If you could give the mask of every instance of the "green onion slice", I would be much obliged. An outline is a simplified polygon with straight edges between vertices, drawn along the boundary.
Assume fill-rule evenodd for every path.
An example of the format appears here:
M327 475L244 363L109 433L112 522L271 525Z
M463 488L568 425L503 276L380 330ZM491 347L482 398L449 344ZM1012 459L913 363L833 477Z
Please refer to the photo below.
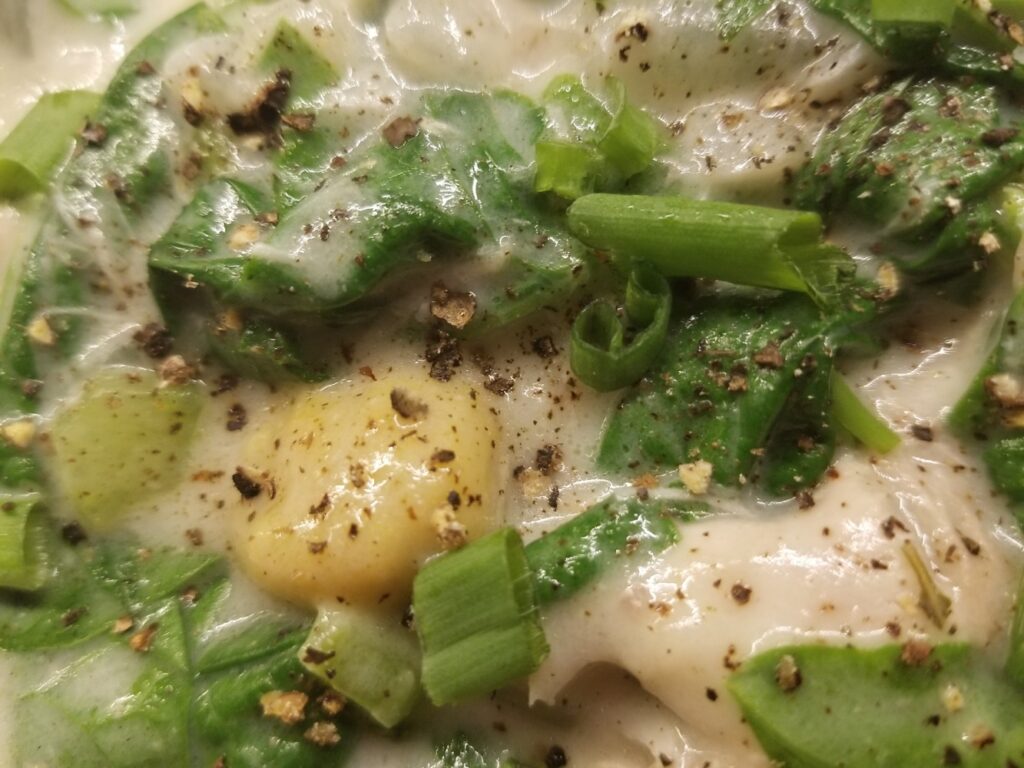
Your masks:
M390 626L376 616L365 614L355 608L322 610L299 652L299 658L307 670L360 707L383 727L394 727L408 716L419 699L419 654L414 636L398 624Z
M625 260L645 259L666 276L704 278L744 285L806 293L822 307L834 304L853 271L853 262L842 250L822 241L822 222L819 214L669 196L593 194L578 198L569 209L568 218L571 232L591 248L608 251Z
M885 454L900 446L901 439L876 413L865 405L842 376L834 374L831 381L832 411L836 421L854 437L870 449Z
M40 588L45 581L46 558L42 532L36 524L35 512L41 497L36 492L16 496L4 494L0 496L0 587L28 591Z
M624 320L615 305L605 299L595 301L586 307L575 320L572 330L571 349L571 366L575 375L588 385L600 391L610 391L630 385L639 380L655 360L666 338L671 310L671 293L666 279L649 265L636 263L627 282Z
M417 628L423 651L422 684L434 705L443 705L487 693L535 672L549 651L537 614L531 573L521 539L513 529L503 529L459 550L433 560L420 571L414 583L413 603Z

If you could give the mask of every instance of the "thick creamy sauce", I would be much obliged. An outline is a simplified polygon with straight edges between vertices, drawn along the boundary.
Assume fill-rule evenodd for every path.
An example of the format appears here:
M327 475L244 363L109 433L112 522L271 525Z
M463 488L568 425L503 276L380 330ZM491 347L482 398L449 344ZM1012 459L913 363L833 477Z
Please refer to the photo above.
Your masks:
M953 603L946 633L999 652L1023 551L1011 514L992 493L979 462L942 429L944 415L981 364L991 327L1008 301L1008 281L994 280L980 311L941 303L905 321L905 339L874 360L851 362L846 374L905 437L903 446L885 459L844 447L810 509L762 502L745 492L715 500L731 514L684 526L682 544L626 573L608 576L543 617L552 655L529 683L530 709L518 695L441 714L452 721L506 724L512 741L539 743L557 738L578 766L647 766L668 758L685 767L750 768L769 764L724 689L731 668L755 652L793 641L840 641L869 646L912 636L941 634L918 607L919 587L901 549L909 540ZM256 6L254 17L285 15L310 31L343 73L337 103L365 110L351 130L353 148L398 114L412 92L427 87L511 88L536 97L554 74L621 77L635 103L651 111L672 129L670 186L691 195L772 202L780 197L784 173L799 166L821 128L858 94L859 85L883 68L877 57L847 31L789 5L724 46L707 20L712 0L618 4L599 16L592 1L319 0ZM481 392L502 430L492 470L498 478L498 508L529 537L539 535L611 492L629 493L594 475L593 453L614 395L600 395L570 382L565 319L552 311L486 349L495 369L516 382L504 397L484 391L485 373L468 363L458 377ZM7 132L42 92L71 88L102 89L128 48L147 31L188 2L143 3L144 12L123 22L97 23L68 16L55 2L0 1L0 136ZM183 476L201 477L134 509L129 524L147 542L185 544L185 530L200 528L209 549L230 550L237 495L228 478L250 434L223 430L229 406L241 402L255 428L286 408L298 391L246 385L205 404L203 429ZM400 331L409 314L425 315L423 297L411 296L396 303L352 345L352 369L383 371L419 360L423 344L403 341ZM153 316L154 308L141 299L111 321L66 377L67 387L49 395L51 408L122 339ZM268 25L253 23L254 40L202 40L182 50L167 69L181 72L202 61L207 89L218 88L209 63L226 50L249 51ZM354 765L410 765L430 754L426 742L366 740L359 746ZM19 252L38 225L33 210L0 208L0 259ZM530 464L538 447L560 445L565 466L554 478L524 483L513 479L513 468ZM548 361L529 353L530 341L549 332L561 354ZM237 573L242 613L266 600ZM11 743L11 696L0 701L0 745ZM909 437L912 425L933 426L931 443ZM894 515L907 526L887 537L882 524ZM858 256L859 233L835 233ZM742 605L730 593L736 583L753 590ZM18 685L14 672L1 671L5 691ZM652 32L644 40L629 32L640 21ZM981 545L977 556L965 551L963 536ZM0 767L7 768L10 751L0 747ZM550 503L551 484L559 486L558 504ZM228 471L211 481L201 470ZM236 84L223 82L225 101Z

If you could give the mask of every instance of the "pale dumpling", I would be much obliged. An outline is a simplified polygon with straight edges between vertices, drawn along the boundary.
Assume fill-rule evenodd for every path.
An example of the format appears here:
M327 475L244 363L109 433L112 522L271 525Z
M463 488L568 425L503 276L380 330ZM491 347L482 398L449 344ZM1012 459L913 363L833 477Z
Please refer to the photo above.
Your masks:
M469 385L455 381L442 383L429 379L423 371L414 367L301 393L257 426L235 480L243 496L235 513L234 554L251 577L270 592L291 601L313 605L331 603L396 606L408 596L415 573L426 558L491 531L501 520L497 490L496 446L499 435L498 420Z

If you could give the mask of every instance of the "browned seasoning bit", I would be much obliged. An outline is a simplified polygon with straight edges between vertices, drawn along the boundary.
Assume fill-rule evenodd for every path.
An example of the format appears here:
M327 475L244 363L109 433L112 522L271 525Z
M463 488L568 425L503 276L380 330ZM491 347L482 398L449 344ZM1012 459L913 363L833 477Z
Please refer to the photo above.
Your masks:
M545 756L544 762L545 768L563 768L568 765L568 758L563 748L558 745L552 745L548 750Z
M274 690L264 694L259 698L263 716L277 719L288 725L294 725L305 718L305 709L309 700L307 694L300 691L282 691Z
M245 468L238 466L232 476L232 482L243 498L248 499L252 499L258 496L262 492L263 488L262 484L251 477Z
M430 464L446 464L452 462L456 457L455 452L449 449L439 449L433 453L430 459Z
M280 217L279 213L275 211L268 211L259 213L254 216L254 220L258 223L270 226L275 226L279 223Z
M459 329L465 328L475 315L477 304L476 296L470 292L453 291L439 282L434 284L431 290L431 296L430 309L432 316L454 328Z
M188 383L194 379L198 374L197 369L192 365L186 362L184 358L180 355L171 355L164 360L160 365L158 369L158 373L161 379L165 382L172 385L183 385Z
M312 131L315 125L316 115L312 113L290 113L282 116L281 121L284 125L298 132L307 132Z
M322 554L326 549L328 545L328 541L319 541L315 542L308 542L308 549L310 553L315 555Z
M921 639L915 639L910 640L904 644L901 650L900 658L903 663L908 666L915 667L920 666L926 662L931 655L933 650L932 645Z
M392 148L397 148L401 146L410 139L418 135L419 131L420 119L413 119L408 116L397 118L383 128L382 135Z
M194 127L199 126L203 120L203 113L187 99L183 99L181 103L182 107L182 113L186 123Z
M801 686L803 681L801 672L793 656L787 654L781 657L776 667L775 674L776 683L783 692L790 693L796 690Z
M117 635L121 635L126 633L134 627L134 619L128 615L124 615L115 620L112 627L111 632Z
M248 422L248 418L246 408L240 403L234 403L229 408L227 414L226 429L229 431L238 431L244 428Z
M784 361L778 345L774 343L768 343L760 350L754 354L753 359L757 365L764 368L779 369L783 367Z
M129 640L129 645L132 650L138 653L146 653L151 649L155 636L159 628L159 624L154 623L148 625L131 636Z
M329 716L334 717L340 714L344 709L347 703L345 698L336 692L331 691L327 691L319 697L318 702L322 710Z
M981 546L977 541L970 537L960 534L960 537L963 544L968 553L973 556L979 556L981 552Z
M795 496L799 509L804 510L809 509L814 507L816 503L812 493L807 490L801 490Z
M134 333L133 340L140 346L147 356L154 359L162 359L171 353L173 346L173 338L168 330L163 326L157 323L150 323Z
M315 745L324 748L332 747L340 743L341 739L335 724L330 722L318 721L313 724L304 734L304 738Z
M403 389L396 388L391 391L390 396L390 401L393 409L403 418L415 420L421 420L426 417L429 410L427 404L413 397Z

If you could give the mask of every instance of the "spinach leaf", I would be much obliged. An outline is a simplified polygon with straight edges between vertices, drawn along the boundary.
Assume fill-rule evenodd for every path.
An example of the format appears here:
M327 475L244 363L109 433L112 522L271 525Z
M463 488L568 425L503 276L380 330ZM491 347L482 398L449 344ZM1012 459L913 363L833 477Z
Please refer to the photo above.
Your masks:
M954 85L932 80L920 82L903 82L859 102L820 143L815 154L795 179L795 205L833 215L849 212L877 226L890 254L904 269L920 277L939 277L967 270L1004 244L1013 243L1013 235L1007 232L989 198L1024 166L1024 142L1016 128L1002 126L994 88L978 85Z
M729 681L729 688L768 755L790 768L826 768L840 765L849 768L872 768L906 766L1001 766L1017 764L1024 758L1024 726L1020 723L1024 697L975 650L966 645L910 646L868 650L850 647L798 646L772 650L750 658Z
M866 308L826 317L805 297L752 298L748 295L707 296L690 304L686 315L678 319L659 359L641 382L629 390L607 426L598 454L599 465L613 472L633 474L703 461L710 463L715 481L731 487L760 478L768 491L775 494L792 492L815 485L831 459L836 430L828 416L830 379L835 349L853 326L871 319ZM758 457L771 451L764 463Z

